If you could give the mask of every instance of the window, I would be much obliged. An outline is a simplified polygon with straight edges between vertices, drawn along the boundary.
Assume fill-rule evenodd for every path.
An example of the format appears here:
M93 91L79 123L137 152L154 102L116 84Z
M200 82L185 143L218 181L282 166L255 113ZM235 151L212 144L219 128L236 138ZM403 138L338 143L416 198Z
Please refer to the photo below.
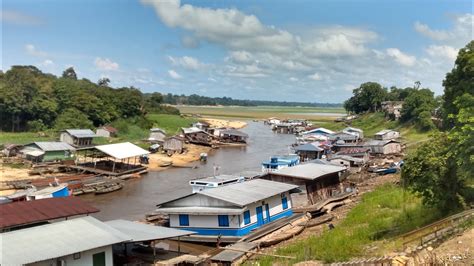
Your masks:
M288 202L286 197L283 197L282 200L282 206L284 210L287 209L288 209Z
M189 226L189 215L185 214L180 214L179 217L179 225L182 226Z
M245 225L250 224L251 220L250 215L250 211L248 210L244 212L244 223Z
M229 220L228 215L218 215L218 225L221 227L228 227L229 225Z

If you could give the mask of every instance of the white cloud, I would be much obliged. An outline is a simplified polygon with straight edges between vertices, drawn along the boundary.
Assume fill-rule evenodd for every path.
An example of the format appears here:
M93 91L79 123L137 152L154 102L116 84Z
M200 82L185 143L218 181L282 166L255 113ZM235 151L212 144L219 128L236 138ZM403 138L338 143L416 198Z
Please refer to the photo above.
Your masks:
M37 57L44 57L48 55L46 52L39 50L32 44L26 44L25 47L26 52L30 55Z
M201 63L200 61L195 58L187 56L180 57L176 57L168 56L168 58L173 65L176 66L180 66L190 70L198 70L203 68L206 67L206 64Z
M3 8L0 14L0 20L4 23L9 23L19 25L30 25L34 26L43 24L42 20L36 17L16 11L12 10L5 10Z
M412 66L414 65L416 61L416 57L408 55L400 51L399 49L395 48L389 48L385 50L387 51L386 52L389 57L391 57L398 63L405 66Z
M119 64L107 58L103 58L97 57L94 62L95 65L98 69L106 71L114 71L119 69Z
M437 57L447 59L452 62L454 62L457 56L458 52L458 50L450 46L444 45L439 45L441 46L435 45L430 45L426 50L427 53L432 57Z
M174 70L170 70L169 69L168 74L172 79L180 79L183 77L175 71Z
M44 67L48 67L54 65L54 62L52 60L48 59L45 60L41 63L39 64Z
M229 76L247 78L259 78L266 77L267 75L258 65L252 64L254 65L243 65L231 66L227 66L227 71L224 73Z
M240 64L246 64L250 63L254 61L253 57L249 52L245 51L232 51L227 59L235 63Z
M474 25L473 23L474 19L474 15L469 13L458 15L453 17L453 25L452 29L448 30L441 30L433 29L426 24L417 21L414 25L415 30L421 34L436 41L451 45L457 48L464 46L468 42L473 39Z
M318 81L322 79L323 78L319 75L321 74L315 73L313 74L308 76L309 79L310 77L310 79Z
M293 82L299 81L298 80L298 78L294 77L290 77L289 80Z
M198 39L190 36L183 36L181 39L181 43L184 47L189 48L198 48L200 45L200 43Z
M209 76L208 81L214 82L218 82L217 81L215 78L210 77Z

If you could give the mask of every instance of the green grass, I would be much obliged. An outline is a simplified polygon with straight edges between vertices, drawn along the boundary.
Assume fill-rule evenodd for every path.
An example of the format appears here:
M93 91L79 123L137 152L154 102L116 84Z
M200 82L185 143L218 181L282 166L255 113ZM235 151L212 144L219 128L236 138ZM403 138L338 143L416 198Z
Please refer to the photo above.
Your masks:
M59 139L59 134L55 132L49 132L44 136L40 136L38 133L34 132L0 132L0 146L6 144L26 144L30 143L34 141L49 141Z
M439 213L423 205L420 198L394 185L386 184L364 195L361 202L349 212L346 218L332 230L325 230L321 236L312 236L304 240L296 242L284 247L277 249L275 253L280 255L295 256L296 260L281 260L268 256L259 258L260 265L289 264L307 260L320 260L326 262L344 261L354 257L362 256L366 257L380 255L383 250L369 251L366 248L368 244L381 243L394 237L429 223L440 217Z
M179 132L182 127L189 127L192 123L197 122L197 119L178 116L179 115L159 114L151 114L146 117L153 122L153 127L157 127L162 129L166 131L167 135L173 135Z
M340 115L330 116L321 115L321 113L330 113L345 114L345 110L342 108L327 108L305 107L292 107L270 106L245 107L241 106L177 106L181 113L190 114L199 114L205 116L228 118L260 119L264 119L269 117L290 118L300 118L312 120L313 119L331 120Z

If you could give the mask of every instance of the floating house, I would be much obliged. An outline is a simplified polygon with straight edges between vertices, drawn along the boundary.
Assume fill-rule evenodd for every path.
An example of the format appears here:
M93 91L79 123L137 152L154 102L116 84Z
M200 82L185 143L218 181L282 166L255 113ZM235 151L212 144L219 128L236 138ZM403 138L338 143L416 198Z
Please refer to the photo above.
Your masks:
M150 132L149 136L148 141L152 143L163 143L163 142L165 139L166 135L165 131L159 128L153 128L149 130L151 131Z
M197 232L198 236L188 240L211 242L219 241L224 242L235 242L241 237L260 227L277 220L292 215L292 203L290 195L290 191L298 187L294 185L259 179L254 179L249 181L203 190L184 197L160 204L156 212L169 215L170 221L170 227Z
M210 124L204 121L200 121L195 123L191 126L194 127L195 127L207 132L209 130L210 126Z
M60 135L60 141L65 142L74 147L77 148L89 147L93 145L93 138L97 137L97 136L92 130L88 129L65 129Z
M187 140L191 143L201 145L211 146L212 145L212 141L214 138L213 136L206 132L201 129L194 127L190 127L192 128L182 128L182 132L186 140Z
M270 161L266 161L262 163L262 170L264 173L279 170L287 167L291 167L299 164L300 162L300 157L297 155L287 155L285 156L274 156L270 158Z
M328 136L328 140L332 141L330 142L345 143L354 143L358 142L359 138L359 136L357 135L341 132L337 133L331 134Z
M184 149L184 138L183 138L179 136L172 136L164 139L163 146L163 150L168 153L182 153Z
M379 140L387 140L396 139L400 137L400 133L399 132L394 130L387 129L385 130L380 131L376 133L375 132L374 139Z
M370 149L370 153L375 154L383 154L383 155L400 153L401 151L401 144L400 142L396 140L391 139L389 140L373 140L367 141L364 145L366 148Z
M349 134L357 136L359 140L362 140L364 137L363 130L358 128L351 127L347 127L343 129L342 132L343 133Z
M362 158L358 158L346 155L335 155L327 159L330 163L335 165L347 167L358 167L362 166L367 162Z
M231 143L246 143L249 135L241 131L234 129L219 129L217 135L219 138L220 142ZM216 135L216 130L214 134Z
M107 125L101 127L96 130L96 135L102 137L110 138L111 137L115 137L117 136L118 130L111 126Z
M307 135L312 134L319 135L323 135L327 136L335 133L335 132L325 128L321 127L313 129L300 133L302 134L300 135Z
M265 124L273 125L280 124L281 122L281 120L275 117L272 117L268 118L266 121L265 119Z
M50 198L55 198L66 197L70 196L70 192L67 186L68 185L61 184L63 185L52 186L44 188L45 189L38 190L28 194L27 195L26 197L28 201L35 200Z
M221 186L242 182L246 179L244 177L231 175L219 175L219 176L203 178L201 179L197 179L189 181L189 183L192 187L194 193L207 189L211 188L215 188Z
M300 157L300 161L304 162L316 159L321 159L323 154L325 153L325 149L321 147L320 146L320 142L311 142L313 143L308 143L300 145L293 147L294 150L296 154Z
M307 202L313 204L319 201L336 195L343 192L343 186L341 182L345 177L346 167L342 167L333 165L328 165L316 163L305 163L289 168L285 168L274 172L270 172L260 178L264 179L296 185L300 187L300 189L306 192Z
M75 148L68 144L64 142L34 142L24 146L20 151L22 157L28 160L35 162L44 162L65 160L69 160L74 159L74 154Z

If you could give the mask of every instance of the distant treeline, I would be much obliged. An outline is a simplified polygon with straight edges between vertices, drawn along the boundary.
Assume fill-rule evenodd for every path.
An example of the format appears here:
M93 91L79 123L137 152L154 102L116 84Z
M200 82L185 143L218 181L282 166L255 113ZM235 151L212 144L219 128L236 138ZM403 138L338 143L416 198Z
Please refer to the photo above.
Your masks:
M163 94L163 103L167 104L178 105L209 105L214 106L218 105L231 106L231 105L238 106L291 106L314 107L342 107L343 105L339 103L311 103L307 102L305 103L299 102L273 101L251 100L246 100L234 99L230 97L210 97L202 96L194 94L188 96L184 95L177 95L169 93L167 94Z

